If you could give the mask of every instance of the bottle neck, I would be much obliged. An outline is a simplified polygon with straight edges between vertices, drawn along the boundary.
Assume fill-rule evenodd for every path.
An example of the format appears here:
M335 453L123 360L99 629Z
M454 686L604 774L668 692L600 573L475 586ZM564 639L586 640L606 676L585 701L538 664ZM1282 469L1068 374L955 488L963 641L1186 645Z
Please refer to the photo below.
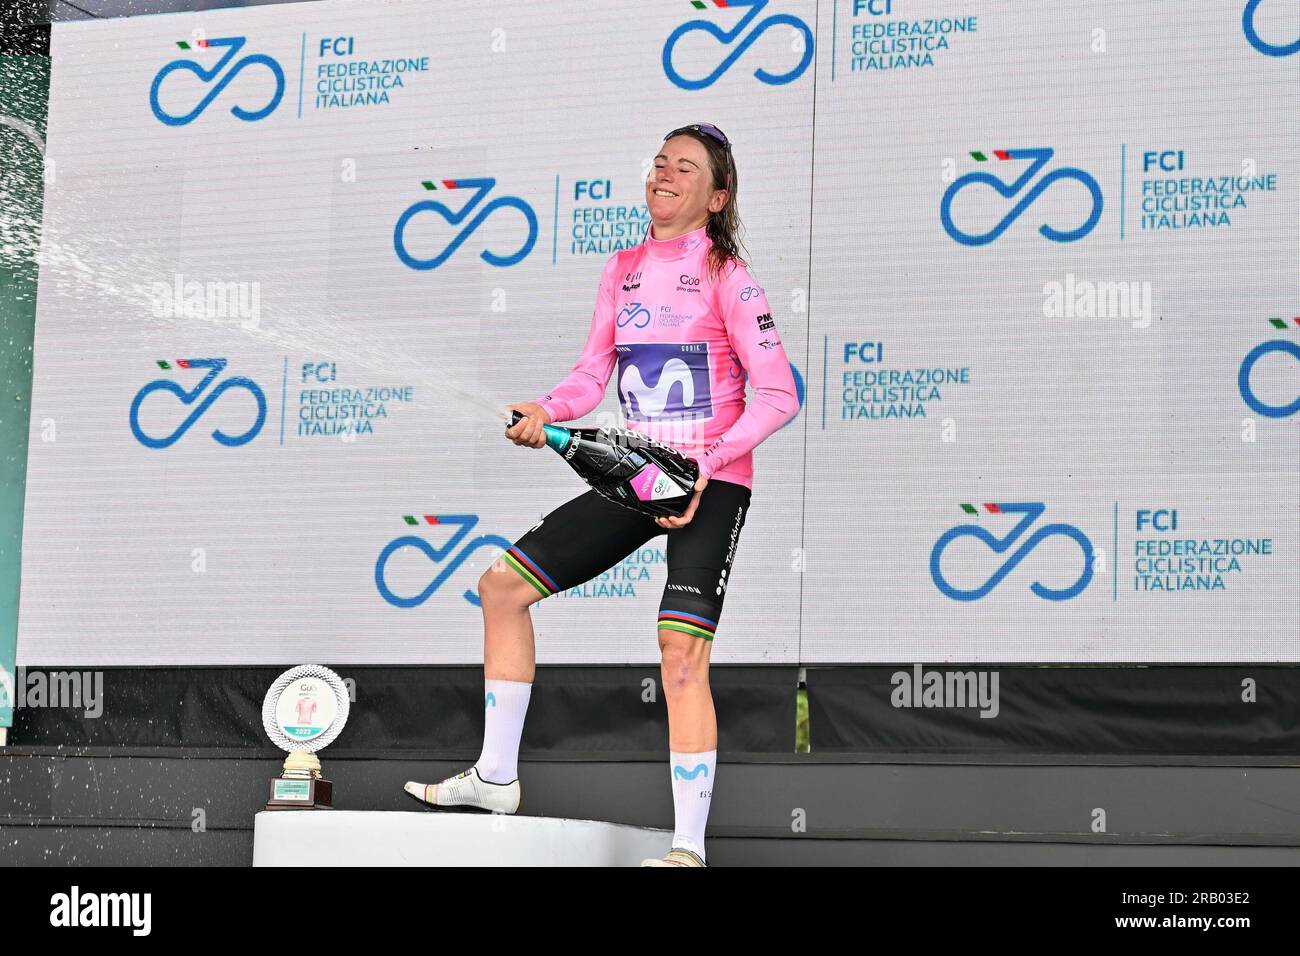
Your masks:
M567 449L572 440L572 433L569 429L550 424L543 425L546 438L546 445L562 455Z

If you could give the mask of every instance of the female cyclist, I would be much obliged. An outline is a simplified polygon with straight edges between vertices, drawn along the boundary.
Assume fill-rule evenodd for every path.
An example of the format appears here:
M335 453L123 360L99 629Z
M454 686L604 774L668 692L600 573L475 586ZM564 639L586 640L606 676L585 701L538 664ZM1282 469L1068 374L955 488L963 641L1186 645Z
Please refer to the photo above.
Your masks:
M752 449L797 414L799 406L793 375L764 293L738 252L737 173L730 142L716 126L695 124L668 133L645 188L651 224L641 245L615 253L605 264L587 344L568 378L539 400L509 406L527 416L504 432L517 445L544 446L543 424L582 418L600 403L616 364L619 397L627 424L698 461L700 475L690 505L679 518L643 515L588 491L549 513L502 555L478 581L484 618L485 732L481 756L471 769L436 784L406 783L405 791L433 807L470 807L514 814L519 805L518 750L536 664L530 605L606 571L659 533L667 536L667 580L659 608L658 630L663 688L668 710L675 834L668 855L643 865L705 866L704 836L715 777L717 729L708 676L709 657L752 487ZM745 401L746 377L755 393Z

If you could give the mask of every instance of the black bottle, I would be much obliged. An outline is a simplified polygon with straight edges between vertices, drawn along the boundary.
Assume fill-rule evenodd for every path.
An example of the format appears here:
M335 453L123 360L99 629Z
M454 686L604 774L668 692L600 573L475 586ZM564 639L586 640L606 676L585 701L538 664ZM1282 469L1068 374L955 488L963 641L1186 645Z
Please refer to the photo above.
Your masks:
M593 489L607 499L636 511L653 516L680 516L690 504L699 472L697 463L679 452L630 429L618 428L567 428L547 423L544 427L547 445L560 454ZM525 417L521 412L513 411L509 428Z

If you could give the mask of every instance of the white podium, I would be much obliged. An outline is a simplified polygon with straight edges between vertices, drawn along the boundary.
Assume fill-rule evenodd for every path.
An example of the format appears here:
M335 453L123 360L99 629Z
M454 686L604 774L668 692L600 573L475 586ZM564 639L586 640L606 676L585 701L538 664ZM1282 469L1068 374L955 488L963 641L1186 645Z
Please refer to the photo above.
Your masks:
M590 821L497 814L329 810L311 811L260 811L255 818L253 866L638 866L645 857L662 857L670 847L672 831Z

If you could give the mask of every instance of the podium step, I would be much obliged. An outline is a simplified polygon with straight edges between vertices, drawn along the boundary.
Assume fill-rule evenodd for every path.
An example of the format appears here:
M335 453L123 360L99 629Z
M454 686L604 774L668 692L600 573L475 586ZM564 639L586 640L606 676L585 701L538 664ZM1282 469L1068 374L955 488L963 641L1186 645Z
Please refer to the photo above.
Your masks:
M590 821L514 815L473 813L318 810L259 811L254 822L253 866L638 866L646 857L660 857L669 849L672 831Z
M708 828L709 863L717 867L744 865L1279 865L1300 866L1300 757L1247 758L1163 755L1132 759L1049 756L1011 759L936 754L747 756L726 753L720 760ZM267 781L282 768L282 752L188 751L174 748L98 749L16 747L0 752L0 866L49 864L178 865L249 865L254 859L254 823L267 798ZM529 819L554 824L599 818L640 833L662 833L648 852L631 852L631 859L664 854L673 817L671 786L661 760L527 759L520 763L524 815L505 818L510 826ZM390 753L328 758L337 811L279 811L283 818L364 813L441 818L436 811L419 809L401 789L406 779L438 780L464 769L474 757ZM1092 829L1099 809L1105 811L1105 833Z

